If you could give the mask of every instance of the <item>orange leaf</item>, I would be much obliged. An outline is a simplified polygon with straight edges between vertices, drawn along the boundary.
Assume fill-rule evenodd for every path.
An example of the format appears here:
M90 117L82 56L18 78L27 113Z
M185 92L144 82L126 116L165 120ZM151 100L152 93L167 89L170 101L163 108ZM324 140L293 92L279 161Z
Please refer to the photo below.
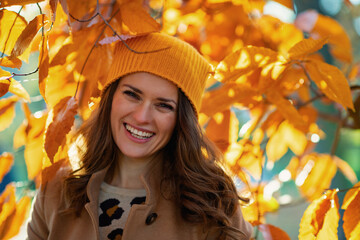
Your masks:
M14 158L12 154L5 152L4 153L0 155L0 182L2 182L3 177L9 172L14 162Z
M12 82L8 79L0 79L0 97L4 96L8 91L10 86L10 82Z
M60 0L49 0L49 4L51 12L51 21L54 22L55 22L56 16L57 5L59 1Z
M278 160L287 153L288 149L288 147L281 133L280 132L276 132L276 133L272 135L268 142L266 146L266 153L268 157L269 161L276 161Z
M330 155L313 153L303 156L301 159L298 173L297 173L295 182L301 191L308 199L312 200L318 197L322 194L324 190L329 188L332 180L336 173L337 169L335 162Z
M49 181L55 176L57 171L66 163L66 161L65 159L61 159L53 164L44 168L41 173L41 186L45 186L48 181Z
M289 147L295 155L299 155L303 154L307 145L307 139L304 133L297 129L287 121L283 121L280 125L277 130L270 138L266 146L266 152L268 157L270 161L278 161L287 151Z
M40 47L39 64L39 89L40 93L43 97L45 99L46 78L48 75L49 64L48 45L48 34L46 33L43 37L40 43Z
M147 33L159 31L161 27L160 24L155 21L144 9L142 5L142 1L134 0L132 1L128 1L125 3L120 5L120 13L117 15L120 15L123 23L127 26L132 34L137 35L145 34Z
M16 207L15 211L12 216L10 221L7 222L7 226L8 226L5 230L4 238L2 239L9 239L15 236L19 233L21 227L26 217L31 205L31 199L29 196L25 196L20 199L16 205Z
M359 235L360 237L360 193L358 190L357 193L347 207L344 213L343 220L344 221L343 228L345 233L346 239L350 240L354 240L358 238Z
M0 99L0 131L2 131L11 125L12 122L15 116L15 106L16 102L20 99L16 96L12 96L5 99Z
M213 141L222 152L226 152L225 151L231 143L230 130L235 130L235 135L237 135L238 129L238 123L237 119L232 112L228 109L223 112L215 114L211 120L209 122L206 127L206 133L207 137ZM235 142L237 139L236 137Z
M15 191L15 187L14 184L8 184L3 192L0 196L0 239L4 239L7 230L12 225L10 225L15 213L16 209Z
M329 37L329 49L333 56L342 61L349 63L351 63L353 58L352 53L352 48L350 39L344 28L333 18L323 15L319 13L314 10L307 10L298 15L297 19L295 21L295 25L299 28L306 32L310 32L310 35L317 38Z
M239 77L259 68L264 68L269 65L272 64L278 60L278 54L274 51L270 49L261 47L247 46L239 50L228 55L224 60L220 62L216 68L215 74L214 78L221 82L236 81Z
M1 7L5 7L15 5L25 5L35 3L43 2L45 0L1 0L0 5Z
M6 10L0 10L0 30L1 28L0 35L0 52L5 53L3 54L9 55L14 47L16 41L25 27L27 23L25 19L21 16L14 12Z
M6 94L9 90L10 84L11 84L11 80L10 80L12 76L10 73L0 68L0 97L1 97Z
M356 174L349 164L345 161L336 156L333 156L333 158L339 170L346 176L349 181L353 184L357 183L358 181Z
M27 123L25 119L23 122L18 128L15 132L13 139L13 145L14 149L16 149L24 145L25 145L26 141L26 133Z
M221 112L227 109L233 104L235 103L247 105L251 103L255 103L257 101L253 99L257 96L257 92L252 88L244 84L239 84L231 82L225 84L219 88L208 92L204 95L202 104L200 112L205 113L208 117L213 116L216 112Z
M292 124L297 128L302 129L305 125L305 123L303 119L299 113L290 101L284 98L277 90L278 89L270 89L272 88L268 89L266 93L266 97L269 101L275 105L284 118L285 118Z
M19 97L23 98L25 101L30 102L30 97L28 93L22 85L18 82L12 78L11 79L11 83L9 88L9 92L10 92L18 96Z
M323 62L313 59L305 63L306 70L307 70L311 78L316 84L321 91L330 99L341 104L345 108L351 108L354 112L354 108L352 100L352 96L348 82L346 78L342 72L336 67Z
M44 135L47 116L47 112L37 112L33 115L27 114L27 120L28 124L25 129L26 135L26 143L24 152L25 162L27 167L28 177L30 179L34 179L41 172L42 168L42 164L44 156L43 147L44 149Z
M42 14L35 17L26 27L18 38L15 44L14 48L11 53L11 56L14 57L20 56L29 46L30 44L41 27L45 27L44 25L50 21L46 20L46 15Z
M329 190L322 196L312 202L305 211L301 220L300 224L299 235L299 239L338 239L337 234L337 230L339 218L339 211L338 213L339 206L337 194L337 190Z
M353 186L350 190L348 190L343 201L342 208L342 209L346 209L353 200L360 190L360 182L359 182Z
M306 56L319 50L327 43L328 39L327 37L316 40L311 38L309 39L305 39L296 44L288 51L289 57L291 60L300 59L306 57Z
M257 179L261 178L262 169L262 165L264 157L263 156L263 152L259 145L254 145L251 141L246 139L243 139L238 142L233 142L228 148L224 154L224 158L227 164L233 173L237 174L239 178L242 178L242 171L244 169L250 173L253 178Z
M62 5L64 12L68 14L69 13L77 19L87 18L91 16L92 16L93 13L96 7L96 0L78 0L74 1L70 0L60 0L60 4ZM74 21L76 20L70 19Z
M64 98L54 106L53 111L53 120L48 127L46 131L45 142L45 150L52 163L53 159L58 150L59 146L63 144L66 139L66 135L70 130L73 125L74 119L77 112L77 103L75 98L69 96Z
M290 238L288 234L286 232L279 228L273 225L269 224L260 224L258 227L260 232L261 232L265 240L290 240Z
M15 57L7 56L0 59L0 66L12 68L16 68L20 69L20 68L22 65L22 61L19 59Z

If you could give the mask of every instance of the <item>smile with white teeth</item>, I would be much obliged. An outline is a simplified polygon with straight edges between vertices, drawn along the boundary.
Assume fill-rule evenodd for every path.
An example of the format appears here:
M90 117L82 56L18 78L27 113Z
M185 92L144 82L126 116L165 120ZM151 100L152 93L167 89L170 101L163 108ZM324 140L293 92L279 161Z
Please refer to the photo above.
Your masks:
M124 124L126 129L127 129L129 133L130 132L131 135L139 139L146 139L151 137L155 134L153 133L151 133L138 130L134 128L127 124Z

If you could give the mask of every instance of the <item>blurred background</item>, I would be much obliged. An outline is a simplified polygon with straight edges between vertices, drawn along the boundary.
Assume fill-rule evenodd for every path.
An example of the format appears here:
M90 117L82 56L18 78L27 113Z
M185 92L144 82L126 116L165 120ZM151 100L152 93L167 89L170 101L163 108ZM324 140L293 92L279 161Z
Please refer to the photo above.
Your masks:
M290 23L294 22L296 15L308 9L315 9L320 13L331 17L337 20L346 30L351 39L353 50L354 62L359 64L360 60L360 0L319 0L317 1L311 0L294 1L295 9L295 13L275 2L269 1L265 6L264 13L268 14ZM270 187L270 191L273 191L274 196L278 195L284 198L285 204L280 205L278 211L266 215L267 222L280 227L287 232L292 239L297 239L300 221L303 214L309 203L301 196L292 180L287 181L286 171L282 175L286 181L282 181L280 186L278 182L274 182ZM0 193L4 190L5 186L10 182L15 182L17 187L17 194L19 197L25 194L34 195L35 187L34 182L28 180L24 156L24 146L15 150L13 147L13 137L16 130L24 120L24 114L19 103L16 107L16 117L11 126L0 133L0 153L5 152L10 152L14 154L15 160L14 164L11 170L0 184ZM336 151L336 155L349 163L354 170L359 180L360 177L360 130L342 129L340 135L338 146ZM29 105L31 112L35 113L47 108L38 90L38 73L24 77L15 77L15 79L23 85L30 95L32 101ZM318 143L315 151L322 153L329 153L335 136L336 126L334 122L319 118L318 126L325 132L326 136L323 140L315 137L313 141ZM288 152L280 161L276 162L274 166L267 166L263 174L263 180L268 181L274 176L280 173L287 165L293 155ZM339 188L340 190L349 188L353 185L339 172L338 172L332 182L331 188ZM38 53L34 53L30 57L29 63L24 63L18 72L30 72L37 68L38 62ZM317 106L323 113L333 113L337 112L333 106L323 105L317 102ZM248 113L240 111L236 112L241 124L246 123L249 118ZM335 61L328 52L324 48L322 53L328 63L337 65ZM342 230L339 226L339 239L346 239ZM339 192L340 206L346 192ZM350 3L353 5L352 10L345 5ZM23 235L19 235L14 239L23 239ZM10 93L2 97L4 98L9 97ZM4 69L9 71L13 71L13 69ZM29 19L31 19L31 13L29 13Z

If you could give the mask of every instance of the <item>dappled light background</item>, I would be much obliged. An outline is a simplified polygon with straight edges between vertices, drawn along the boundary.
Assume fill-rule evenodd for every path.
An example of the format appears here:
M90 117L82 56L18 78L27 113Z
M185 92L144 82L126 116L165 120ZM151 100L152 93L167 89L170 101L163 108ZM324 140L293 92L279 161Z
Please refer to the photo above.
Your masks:
M10 182L16 185L16 199L26 196L33 197L40 183L39 170L61 160L68 149L60 144L68 138L58 139L53 135L50 143L59 143L50 158L49 149L42 149L45 135L46 108L53 109L57 102L65 96L73 96L77 81L81 81L78 114L75 118L75 125L87 118L93 105L98 102L97 95L101 89L105 71L98 71L99 58L105 70L110 61L108 57L114 41L121 37L159 30L175 35L196 47L214 65L214 76L208 83L199 120L210 138L215 141L225 157L226 167L233 176L241 195L251 199L251 204L243 208L244 215L256 228L256 239L271 239L266 235L283 236L281 230L285 231L290 239L299 239L300 221L305 225L309 219L306 210L323 197L331 200L332 205L339 197L339 206L343 205L345 195L360 179L360 126L356 126L356 116L349 117L350 109L355 109L358 116L360 104L359 88L350 89L347 82L352 86L360 86L360 0L230 1L215 0L201 1L168 1L154 1L126 7L133 10L134 15L141 13L134 11L145 5L150 5L149 15L157 21L152 22L148 19L140 19L148 23L145 30L117 17L112 23L116 30L103 31L103 38L96 38L102 27L100 17L96 18L87 26L62 11L59 2L56 14L58 22L54 22L54 30L67 27L67 18L71 19L73 39L69 40L69 31L55 32L49 49L50 65L48 75L44 76L37 72L22 77L17 74L34 72L39 65L42 51L34 51L19 69L1 66L2 70L13 73L13 78L23 86L30 96L29 111L20 101L15 104L15 117L11 124L0 133L0 153L10 152L14 159L11 169L0 182L0 192L4 191ZM14 143L14 136L31 111L34 122L39 122L38 136L25 143ZM40 14L37 4L30 4L21 12L28 23ZM346 239L343 224L344 209L339 208L340 218L336 234L339 239ZM48 93L39 86L39 81L45 80L50 83ZM24 239L25 230L23 226L13 239ZM10 6L8 10L19 12L20 6ZM95 9L96 1L89 1L89 9ZM5 99L14 95L10 91L0 98ZM75 16L79 18L87 11L79 10ZM37 1L44 10L47 2ZM69 4L69 9L75 11L78 6ZM43 166L36 158L45 158ZM65 122L70 129L71 121L67 118ZM327 189L337 190L321 195ZM93 83L84 85L84 79ZM333 24L336 20L343 28ZM318 24L319 20L330 25ZM316 230L310 229L311 233L317 234ZM63 43L69 48L61 48Z

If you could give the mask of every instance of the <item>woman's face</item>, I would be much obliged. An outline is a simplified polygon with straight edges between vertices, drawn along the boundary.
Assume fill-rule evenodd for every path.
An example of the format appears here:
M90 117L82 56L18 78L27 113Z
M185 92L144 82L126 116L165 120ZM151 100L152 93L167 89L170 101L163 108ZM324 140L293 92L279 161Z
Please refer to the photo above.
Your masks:
M171 82L158 76L149 73L141 72L137 72L126 76L121 79L114 94L111 111L111 129L114 140L121 152L127 157L137 159L146 159L152 156L165 146L170 139L174 129L176 121L178 98L178 88Z

